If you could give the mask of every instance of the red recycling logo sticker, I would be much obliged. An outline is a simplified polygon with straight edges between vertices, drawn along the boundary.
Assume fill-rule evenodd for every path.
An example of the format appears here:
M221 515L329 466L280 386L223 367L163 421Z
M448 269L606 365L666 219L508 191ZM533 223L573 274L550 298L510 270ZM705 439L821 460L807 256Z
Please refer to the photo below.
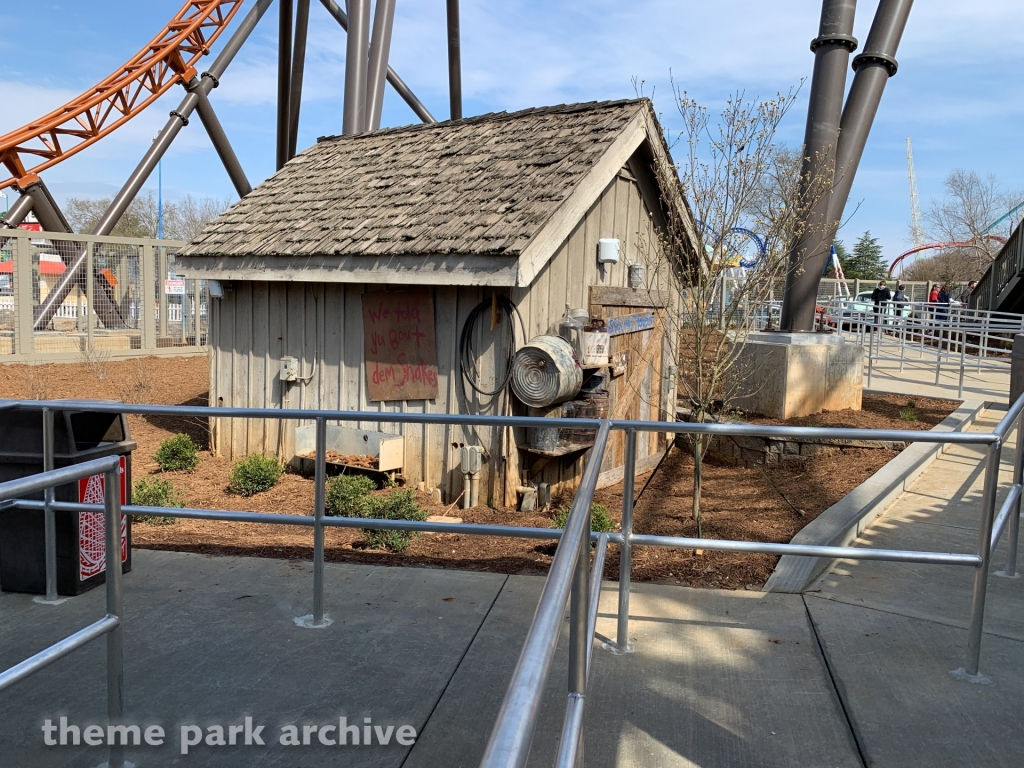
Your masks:
M101 510L97 512L79 512L79 573L82 581L105 571L105 512ZM98 474L79 480L79 502L89 504L103 504L105 488L104 475ZM121 536L121 559L123 563L127 558L127 527L126 516L122 514L120 522ZM121 456L119 470L121 503L126 504L126 478L125 457Z

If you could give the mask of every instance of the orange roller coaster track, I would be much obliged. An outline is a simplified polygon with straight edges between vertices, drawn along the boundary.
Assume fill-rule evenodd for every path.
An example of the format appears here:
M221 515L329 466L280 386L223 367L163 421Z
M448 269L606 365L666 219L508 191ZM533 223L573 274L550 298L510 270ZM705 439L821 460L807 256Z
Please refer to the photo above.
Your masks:
M12 176L0 180L0 189L14 185L23 187L35 180L38 173L81 151L113 131L138 114L176 84L187 84L196 74L195 63L204 56L241 6L242 0L192 0L185 4L159 34L127 63L97 85L58 109L23 127L0 137L0 162ZM26 164L24 156L42 159L38 164Z

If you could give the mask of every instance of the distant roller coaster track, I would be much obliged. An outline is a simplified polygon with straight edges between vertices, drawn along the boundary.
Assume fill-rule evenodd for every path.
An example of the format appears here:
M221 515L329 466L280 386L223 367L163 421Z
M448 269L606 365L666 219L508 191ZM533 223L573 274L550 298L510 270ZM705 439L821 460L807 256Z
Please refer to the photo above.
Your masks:
M175 85L187 83L196 74L195 63L210 52L210 47L227 26L242 4L242 0L192 0L185 4L154 39L120 68L95 86L61 107L19 129L0 137L0 161L11 177L0 179L0 189L17 184L22 186L31 181L42 171L81 151L112 132L142 111Z
M982 248L978 240L990 240L1004 245L1007 239L1001 236L985 234L974 240L958 242L944 242L928 244L913 248L899 255L890 265L888 274L891 279L898 271L902 274L904 261L910 257L929 250L941 250L959 248Z

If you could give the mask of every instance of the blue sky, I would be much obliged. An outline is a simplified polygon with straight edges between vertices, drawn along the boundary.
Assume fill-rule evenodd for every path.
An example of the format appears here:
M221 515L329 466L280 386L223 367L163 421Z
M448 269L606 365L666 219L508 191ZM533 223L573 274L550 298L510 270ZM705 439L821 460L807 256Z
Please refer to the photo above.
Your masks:
M788 89L810 75L813 59L807 45L817 32L819 0L717 0L713 2L577 0L462 0L464 108L467 115L561 103L632 97L632 77L643 79L670 131L677 122L667 78L671 69L677 83L714 110L736 89L763 98ZM994 174L1005 189L1024 189L1024 153L1020 152L1024 117L1024 28L1019 23L1019 1L924 0L915 5L899 53L900 71L889 83L850 199L862 205L840 235L848 242L868 228L881 240L889 260L910 246L905 137L912 136L922 208L941 194L942 179L956 166ZM180 0L53 2L37 1L0 6L0 134L17 128L98 82L141 48L180 7ZM276 8L272 7L213 94L213 102L251 180L255 183L273 173ZM136 119L95 146L43 174L56 197L111 195L119 188L183 94L176 89ZM438 0L398 0L391 64L439 119L448 115L444 4ZM313 0L299 147L308 146L320 135L340 133L345 46L345 35L317 1ZM163 194L170 199L186 194L229 196L234 192L197 119L181 132L163 163ZM780 139L796 146L802 141L808 86L781 128ZM382 123L393 126L415 122L415 116L389 88ZM854 34L864 43L876 3L861 1Z

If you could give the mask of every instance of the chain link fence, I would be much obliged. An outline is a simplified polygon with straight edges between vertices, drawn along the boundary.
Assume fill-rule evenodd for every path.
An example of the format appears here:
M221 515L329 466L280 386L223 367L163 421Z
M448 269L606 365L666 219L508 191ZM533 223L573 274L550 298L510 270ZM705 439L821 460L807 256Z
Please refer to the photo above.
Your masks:
M92 361L149 354L186 354L204 350L207 341L209 296L206 281L185 279L174 272L174 256L184 243L176 241L63 234L6 229L0 237L0 362L23 362L87 360Z

